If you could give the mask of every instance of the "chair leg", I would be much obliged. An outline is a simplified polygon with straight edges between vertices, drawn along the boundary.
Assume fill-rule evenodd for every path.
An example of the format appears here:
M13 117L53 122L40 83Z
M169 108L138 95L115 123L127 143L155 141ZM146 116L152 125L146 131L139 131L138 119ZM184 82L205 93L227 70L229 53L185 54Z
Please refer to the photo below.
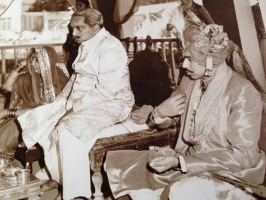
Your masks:
M100 171L98 172L94 172L92 175L92 182L94 185L95 189L95 193L92 195L95 197L94 200L104 200L104 197L102 191L101 193L101 188L103 181L103 177Z
M28 162L28 170L29 168L32 174L33 170L32 165L35 160L35 159L32 154L31 150L27 150L26 153L26 162L25 160L26 164L25 162L25 168Z

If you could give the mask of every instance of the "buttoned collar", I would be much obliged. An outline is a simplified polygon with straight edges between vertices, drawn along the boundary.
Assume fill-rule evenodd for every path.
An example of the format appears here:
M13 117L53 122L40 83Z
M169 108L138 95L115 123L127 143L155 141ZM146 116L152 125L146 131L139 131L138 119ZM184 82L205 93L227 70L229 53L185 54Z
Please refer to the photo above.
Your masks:
M107 30L103 27L95 36L90 39L86 41L82 42L80 46L84 48L82 49L90 49L90 46L98 41L100 41L103 36L104 34L105 36L106 31Z

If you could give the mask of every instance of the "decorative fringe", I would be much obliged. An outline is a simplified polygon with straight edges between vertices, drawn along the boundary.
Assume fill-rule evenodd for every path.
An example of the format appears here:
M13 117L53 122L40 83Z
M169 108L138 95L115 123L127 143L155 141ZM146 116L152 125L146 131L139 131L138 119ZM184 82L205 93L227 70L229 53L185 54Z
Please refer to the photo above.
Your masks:
M242 76L246 77L245 73L242 66L243 64L242 60L239 55L235 50L233 53L233 58L232 56L233 60L233 63L235 71L236 71L242 75Z
M56 66L61 69L65 76L69 78L70 77L66 67L64 63L56 63Z
M237 45L232 42L231 46L232 50L233 62L233 70L239 73L244 77L248 79L260 93L261 97L264 102L265 105L266 103L265 104L266 97L266 93L264 89L255 77L249 64L245 57L244 53L242 51Z

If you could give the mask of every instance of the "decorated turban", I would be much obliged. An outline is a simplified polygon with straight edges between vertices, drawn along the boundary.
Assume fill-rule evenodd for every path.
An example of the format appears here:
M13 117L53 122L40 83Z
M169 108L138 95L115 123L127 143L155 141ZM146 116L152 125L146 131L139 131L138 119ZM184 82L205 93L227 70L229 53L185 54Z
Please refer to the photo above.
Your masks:
M207 57L210 56L212 57L212 63L213 67L217 67L225 61L231 57L232 57L233 61L232 69L240 74L252 82L256 89L260 92L263 102L266 111L266 93L264 89L257 80L254 75L251 68L242 51L233 41L229 40L228 35L223 30L223 26L212 24L206 25L194 19L193 13L186 19L186 23L183 34L184 46L184 51L188 50L191 55L193 60L200 65L207 66Z
M233 41L229 40L228 35L223 30L223 26L215 24L211 24L207 25L202 22L193 12L188 11L186 16L183 15L180 8L179 9L175 9L171 16L169 23L167 24L167 28L172 28L167 31L172 30L174 26L180 35L185 52L187 49L190 53L194 61L200 65L207 66L207 57L210 56L212 57L212 66L217 67L223 63L227 59L231 57L233 61L231 68L246 78L253 83L253 84L260 93L262 97L266 111L266 93L264 89L256 79L246 58L242 51Z
M213 67L217 67L223 63L226 59L228 55L229 51L229 41L227 33L223 32L223 26L218 25L214 24L207 25L203 24L200 26L193 24L188 24L184 31L184 49L189 51L194 61L200 65L206 66L207 56L211 56L213 63Z

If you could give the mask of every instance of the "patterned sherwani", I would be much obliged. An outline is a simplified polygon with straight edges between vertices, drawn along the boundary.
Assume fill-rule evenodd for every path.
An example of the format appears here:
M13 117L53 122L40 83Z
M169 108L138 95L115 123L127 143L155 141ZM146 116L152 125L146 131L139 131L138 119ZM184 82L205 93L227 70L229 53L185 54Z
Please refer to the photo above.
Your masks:
M81 43L77 57L73 64L75 71L66 86L53 103L35 109L18 118L23 130L23 139L28 148L38 142L44 149L45 155L45 161L53 179L64 185L64 199L69 199L78 196L91 197L90 184L90 171L88 157L88 152L91 147L88 142L103 129L118 122L125 120L130 114L134 102L134 98L130 86L126 52L119 40L112 36L103 27L94 37L87 41Z

